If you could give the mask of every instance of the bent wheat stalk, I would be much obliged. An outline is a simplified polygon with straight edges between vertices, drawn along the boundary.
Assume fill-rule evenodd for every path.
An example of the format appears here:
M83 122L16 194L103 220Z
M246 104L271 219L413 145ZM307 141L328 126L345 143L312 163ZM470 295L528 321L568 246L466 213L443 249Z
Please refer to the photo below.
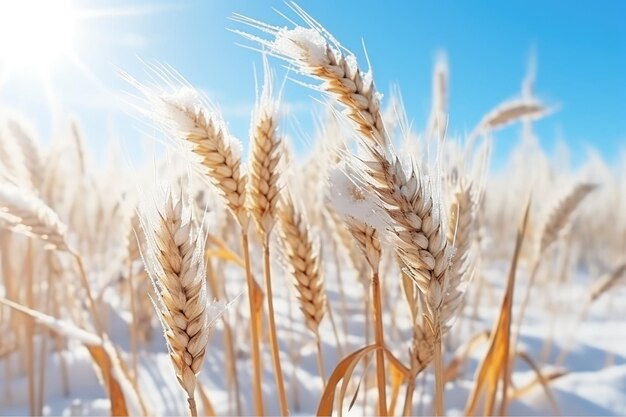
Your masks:
M570 222L573 215L577 208L582 202L597 186L589 183L579 183L572 188L564 198L556 203L549 213L548 217L542 227L535 257L530 270L529 276L517 321L517 335L519 336L530 294L540 266L542 256L551 245L558 240L560 234Z

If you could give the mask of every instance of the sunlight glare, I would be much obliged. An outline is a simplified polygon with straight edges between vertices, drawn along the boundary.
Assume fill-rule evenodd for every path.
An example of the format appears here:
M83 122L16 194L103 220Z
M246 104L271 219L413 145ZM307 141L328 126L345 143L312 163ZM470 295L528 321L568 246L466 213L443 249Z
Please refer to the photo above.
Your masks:
M14 69L48 70L59 58L72 52L76 26L76 14L69 0L0 0L0 66L9 66Z

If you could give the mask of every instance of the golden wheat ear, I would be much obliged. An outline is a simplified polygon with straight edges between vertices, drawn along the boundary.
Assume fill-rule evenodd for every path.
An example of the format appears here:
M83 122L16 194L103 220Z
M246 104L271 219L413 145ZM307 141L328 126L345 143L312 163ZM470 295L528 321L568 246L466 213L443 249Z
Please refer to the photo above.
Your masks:
M156 195L154 204L142 207L141 222L146 238L146 252L144 256L145 265L156 290L157 297L154 306L163 328L170 356L178 381L187 394L191 415L197 415L194 396L198 376L205 358L210 331L220 313L218 305L209 305L207 299L206 276L204 257L204 237L201 232L195 229L192 219L192 211L184 202L181 194L167 190Z
M279 229L280 244L287 268L293 276L300 303L300 307L304 315L307 327L317 335L319 326L326 312L326 292L320 262L320 255L315 247L310 228L303 216L297 208L291 196L287 195L281 201L279 212Z
M190 158L193 168L212 184L240 224L247 228L248 217L245 205L246 176L242 169L241 150L241 143L228 131L226 123L217 109L206 97L192 87L178 75L168 69L155 66L150 69L160 75L168 86L164 87L142 85L127 75L123 76L139 90L145 101L138 106L138 110L154 121L170 136L172 145Z
M266 59L264 59L264 80L261 94L258 98L253 114L250 132L250 154L247 195L247 208L254 219L261 234L265 236L270 233L276 221L278 203L280 192L280 176L282 153L282 141L278 132L279 118L279 101L273 97L272 84L272 76Z

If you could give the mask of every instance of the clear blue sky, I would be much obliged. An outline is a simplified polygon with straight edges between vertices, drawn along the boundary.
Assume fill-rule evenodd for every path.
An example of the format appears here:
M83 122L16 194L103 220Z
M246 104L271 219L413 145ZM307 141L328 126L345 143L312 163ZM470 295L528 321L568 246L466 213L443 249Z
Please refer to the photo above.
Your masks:
M484 113L500 101L518 95L531 50L535 50L538 63L536 93L548 103L560 105L559 112L536 124L543 147L550 151L559 137L565 140L578 158L584 154L587 145L595 147L610 163L626 145L626 2L618 1L403 1L307 1L298 2L362 60L361 38L365 42L379 89L386 93L393 82L399 84L410 116L421 130L429 111L432 68L437 51L446 51L451 70L450 113L450 132L460 135L471 129ZM52 93L47 95L44 88L27 73L13 74L0 88L0 105L19 109L27 116L35 119L42 133L59 132L69 113L77 116L94 150L100 155L112 135L122 141L130 153L138 153L139 131L148 129L118 104L115 97L130 89L115 72L116 66L146 81L141 60L166 62L175 68L194 85L205 90L222 109L234 133L245 140L249 115L254 99L253 62L260 68L259 54L235 45L243 40L226 29L238 26L228 18L234 11L276 24L288 24L273 9L289 11L282 1L168 1L72 0L76 9L110 11L78 23L76 53L85 68L80 71L75 63L60 62L49 77ZM310 126L312 97L315 93L293 83L287 83L285 97L304 127ZM519 129L515 127L498 134L496 157L501 158L509 150L516 139ZM55 109L52 115L47 105L51 99Z

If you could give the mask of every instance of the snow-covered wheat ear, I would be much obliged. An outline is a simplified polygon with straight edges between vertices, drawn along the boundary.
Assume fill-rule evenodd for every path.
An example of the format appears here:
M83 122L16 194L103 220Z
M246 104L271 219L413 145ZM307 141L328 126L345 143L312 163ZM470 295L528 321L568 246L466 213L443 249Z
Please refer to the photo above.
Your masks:
M175 148L187 151L194 164L194 168L213 184L234 216L243 227L247 227L248 217L245 206L246 175L242 172L241 143L230 134L219 112L198 92L191 87L184 84L178 85L173 82L169 90L147 87L131 80L143 94L147 102L140 110L145 113L170 135Z
M157 298L154 305L164 331L170 357L179 383L187 395L191 416L197 416L194 393L197 382L197 376L201 369L206 353L210 330L217 317L217 307L209 305L207 301L206 276L204 258L204 236L194 228L190 209L184 202L181 194L168 190L158 197L157 203L148 204L142 208L141 221L146 238L145 266L155 287Z

